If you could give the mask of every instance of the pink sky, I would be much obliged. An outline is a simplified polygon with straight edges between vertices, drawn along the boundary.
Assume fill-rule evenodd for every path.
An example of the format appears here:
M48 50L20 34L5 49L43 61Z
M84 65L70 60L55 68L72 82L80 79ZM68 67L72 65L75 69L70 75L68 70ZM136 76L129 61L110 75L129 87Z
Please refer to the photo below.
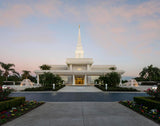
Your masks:
M124 75L131 76L138 76L138 74L142 69L142 68L151 64L160 68L160 59L158 58L160 54L160 36L159 38L160 30L160 0L135 0L131 2L130 0L123 0L105 1L101 0L91 1L77 1L71 0L69 3L62 0L41 0L37 1L23 0L12 0L14 1L6 0L4 1L0 0L0 32L1 36L0 45L0 62L13 63L16 65L16 70L20 72L23 70L29 70L33 72L34 70L39 69L38 67L43 64L65 64L65 59L69 57L74 57L74 51L76 47L78 32L78 25L81 24L82 43L83 45L86 57L90 57L94 59L95 64L104 64L108 65L113 64L118 66L118 68L127 71Z

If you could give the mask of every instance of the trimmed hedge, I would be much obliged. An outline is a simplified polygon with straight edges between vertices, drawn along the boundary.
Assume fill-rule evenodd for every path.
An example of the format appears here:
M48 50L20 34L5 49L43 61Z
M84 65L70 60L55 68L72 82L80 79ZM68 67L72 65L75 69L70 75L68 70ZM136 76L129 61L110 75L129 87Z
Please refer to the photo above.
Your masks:
M26 88L24 91L56 91L64 87L66 85L59 85L61 86L57 86L56 85L55 90L53 90L53 87L42 87L30 88Z
M146 106L150 109L156 109L160 110L160 101L158 101L151 97L134 97L134 101L138 104Z
M159 82L149 81L144 81L146 82L141 82L141 85L149 85L147 86L153 85L157 85L158 83Z
M95 85L95 87L96 87L102 90L102 91L106 91L106 88L105 90L104 86Z
M25 101L25 97L11 97L11 99L5 101L1 101L0 104L0 111L6 110L10 108L15 107L24 103Z
M133 88L129 88L119 87L108 87L108 89L106 90L104 86L95 85L95 87L96 87L104 91L137 91L139 91Z
M131 88L119 87L110 87L106 90L109 91L137 91L137 89Z

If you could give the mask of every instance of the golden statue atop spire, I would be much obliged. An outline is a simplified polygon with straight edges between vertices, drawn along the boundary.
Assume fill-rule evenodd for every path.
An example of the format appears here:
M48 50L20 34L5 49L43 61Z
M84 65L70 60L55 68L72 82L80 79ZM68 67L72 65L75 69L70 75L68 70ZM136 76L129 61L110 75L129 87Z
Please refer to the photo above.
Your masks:
M80 23L79 25L79 30L80 28Z

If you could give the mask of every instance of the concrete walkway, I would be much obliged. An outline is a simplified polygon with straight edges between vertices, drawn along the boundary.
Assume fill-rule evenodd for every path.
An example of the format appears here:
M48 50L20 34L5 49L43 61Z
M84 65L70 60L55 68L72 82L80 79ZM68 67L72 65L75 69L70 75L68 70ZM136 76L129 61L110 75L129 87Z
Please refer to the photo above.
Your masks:
M93 86L65 86L65 87L59 90L58 92L103 92L101 90Z
M6 126L159 126L159 125L148 119L138 114L123 106L116 102L48 102L43 105L24 115L12 121L5 124L3 125Z

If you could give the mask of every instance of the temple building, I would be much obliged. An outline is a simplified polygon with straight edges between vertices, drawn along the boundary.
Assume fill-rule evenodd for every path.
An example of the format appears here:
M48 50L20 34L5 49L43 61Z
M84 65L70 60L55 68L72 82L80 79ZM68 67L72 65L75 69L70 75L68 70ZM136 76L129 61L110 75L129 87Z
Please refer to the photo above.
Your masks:
M65 84L74 85L87 85L94 84L94 80L97 79L100 75L104 75L108 73L113 72L113 71L118 73L122 75L125 72L122 70L118 70L116 66L114 65L93 65L93 59L91 58L84 58L84 53L81 41L80 29L80 25L79 28L78 39L77 46L75 52L75 58L67 58L66 61L66 65L51 65L50 64L51 68L50 70L36 70L35 72L37 76L37 82L39 85L39 75L44 73L46 72L50 72L56 75L57 75L61 76L64 81Z

